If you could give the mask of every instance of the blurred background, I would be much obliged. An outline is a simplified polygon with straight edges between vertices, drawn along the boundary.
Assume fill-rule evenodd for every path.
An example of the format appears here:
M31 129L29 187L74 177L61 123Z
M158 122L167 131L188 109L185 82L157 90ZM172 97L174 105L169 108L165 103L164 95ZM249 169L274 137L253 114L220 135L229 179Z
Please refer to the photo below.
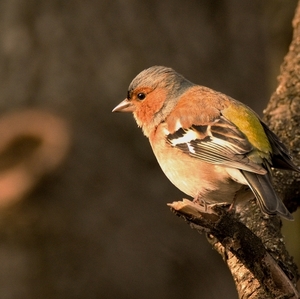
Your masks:
M111 113L112 108L125 98L128 85L135 75L145 68L154 65L170 66L192 81L221 91L249 105L261 115L271 94L276 87L279 68L292 37L291 24L297 1L271 0L206 0L202 1L164 0L73 1L51 0L0 0L0 240L0 299L71 298L131 299L140 298L225 298L238 298L229 272L219 255L213 251L203 235L199 235L181 220L172 214L166 204L184 196L167 180L159 168L148 143L130 115ZM299 245L295 236L300 235L298 222L293 222L290 231L294 232L288 243L294 255L299 254Z

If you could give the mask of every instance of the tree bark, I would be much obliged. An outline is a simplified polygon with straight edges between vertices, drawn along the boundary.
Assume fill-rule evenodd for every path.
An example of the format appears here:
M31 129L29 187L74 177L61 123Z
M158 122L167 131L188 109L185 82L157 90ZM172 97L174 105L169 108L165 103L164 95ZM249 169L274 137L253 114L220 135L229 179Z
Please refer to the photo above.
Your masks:
M278 79L279 83L277 89L273 94L264 112L265 116L265 120L269 127L279 136L283 143L289 147L291 154L295 159L295 164L300 165L299 153L300 151L300 2L299 2L293 22L293 38L287 54L281 66L281 71ZM274 178L274 185L277 186L276 191L280 194L290 211L295 211L300 204L300 176L294 173L288 173L281 171L276 171Z
M299 293L296 288L296 284L299 278L297 267L286 249L281 232L282 223L279 217L262 215L254 199L243 206L239 206L235 213L231 213L218 206L203 207L185 199L183 201L170 204L171 210L188 222L193 228L202 233L206 233L208 240L222 257L231 272L237 288L239 298L260 298L300 298ZM293 22L294 33L292 43L281 67L281 72L279 78L279 84L272 96L264 113L264 120L270 127L290 149L292 156L298 157L300 149L300 2L299 2ZM295 173L276 170L274 174L274 184L278 192L291 212L295 211L300 204L300 175ZM300 161L296 159L295 163L300 166Z

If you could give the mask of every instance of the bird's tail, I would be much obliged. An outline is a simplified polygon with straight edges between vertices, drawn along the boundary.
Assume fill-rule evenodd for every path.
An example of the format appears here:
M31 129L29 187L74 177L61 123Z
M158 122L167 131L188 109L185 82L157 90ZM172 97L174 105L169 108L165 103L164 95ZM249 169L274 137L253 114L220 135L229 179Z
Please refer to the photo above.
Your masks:
M242 170L241 171L242 173L248 183L248 184L255 196L261 209L264 213L271 214L277 214L288 220L293 220L293 217L287 209L281 200L276 193L271 183L271 180L268 174L264 175L261 175Z

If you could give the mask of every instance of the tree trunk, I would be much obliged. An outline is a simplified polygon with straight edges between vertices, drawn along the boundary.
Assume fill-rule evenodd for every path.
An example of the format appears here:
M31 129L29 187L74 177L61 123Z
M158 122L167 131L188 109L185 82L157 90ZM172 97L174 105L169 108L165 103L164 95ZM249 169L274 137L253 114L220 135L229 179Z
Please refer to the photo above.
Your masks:
M208 240L223 258L231 272L237 288L239 298L300 298L296 286L299 276L296 266L286 249L281 232L282 223L279 217L273 217L263 216L254 200L239 209L238 213L229 213L218 207L211 208L207 210L200 206L184 199L183 201L170 204L172 210L179 216L183 218L194 228L207 234ZM299 2L293 22L294 33L292 43L281 67L281 73L279 77L279 84L270 101L265 111L265 121L270 127L291 150L291 155L298 158L300 149L300 41L300 2ZM278 192L291 212L295 211L300 203L299 197L300 189L300 175L295 173L276 170L274 174L274 183ZM300 166L300 161L295 160L296 164Z

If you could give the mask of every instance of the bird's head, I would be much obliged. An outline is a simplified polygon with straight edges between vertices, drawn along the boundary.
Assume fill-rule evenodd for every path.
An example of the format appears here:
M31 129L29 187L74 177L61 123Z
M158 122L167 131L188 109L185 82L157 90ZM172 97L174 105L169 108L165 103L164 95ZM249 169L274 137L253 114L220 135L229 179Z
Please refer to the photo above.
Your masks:
M144 133L147 137L151 131L168 116L170 112L176 104L181 95L190 87L194 86L194 84L187 80L181 75L174 71L173 69L161 66L154 66L140 72L132 81L129 86L126 99L114 108L112 112L132 112L137 123L143 130Z

